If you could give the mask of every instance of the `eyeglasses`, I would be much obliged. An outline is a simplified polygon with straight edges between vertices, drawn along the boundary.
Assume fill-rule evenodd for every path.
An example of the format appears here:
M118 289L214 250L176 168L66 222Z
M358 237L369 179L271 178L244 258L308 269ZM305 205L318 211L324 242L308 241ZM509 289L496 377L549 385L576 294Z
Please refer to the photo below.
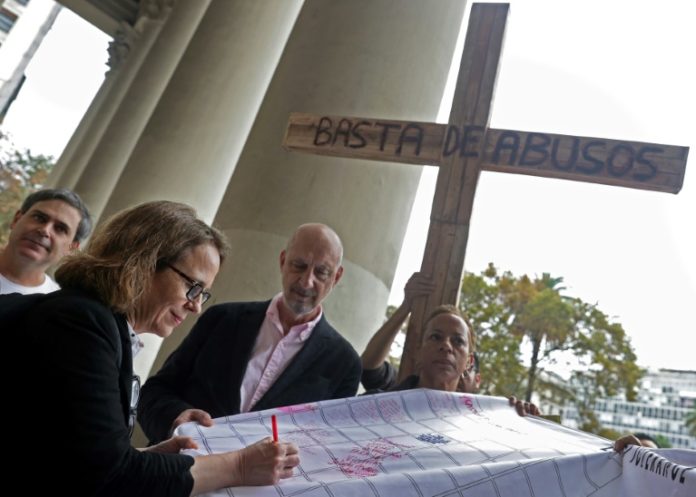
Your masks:
M129 435L130 437L132 435L135 426L137 413L137 408L139 400L140 392L140 379L138 375L133 375L132 381L128 423Z
M206 303L211 297L211 292L205 291L200 283L191 278L181 271L169 264L166 264L168 268L169 268L175 272L185 280L190 286L189 290L186 293L186 297L188 301L195 302L201 296L201 305Z

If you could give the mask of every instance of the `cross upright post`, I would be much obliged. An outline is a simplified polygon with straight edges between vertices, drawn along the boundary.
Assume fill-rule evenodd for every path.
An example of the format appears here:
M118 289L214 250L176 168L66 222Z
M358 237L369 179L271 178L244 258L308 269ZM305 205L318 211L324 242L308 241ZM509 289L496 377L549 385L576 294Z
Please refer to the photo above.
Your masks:
M423 274L431 276L435 287L430 295L415 302L409 322L404 351L399 370L400 379L415 371L416 354L420 345L423 326L428 310L442 304L458 304L474 197L481 169L481 154L469 151L449 155L442 162L438 175L425 251L421 267ZM476 134L475 140L484 141L490 119L491 107L509 8L509 4L473 4L452 107L449 119L449 124Z

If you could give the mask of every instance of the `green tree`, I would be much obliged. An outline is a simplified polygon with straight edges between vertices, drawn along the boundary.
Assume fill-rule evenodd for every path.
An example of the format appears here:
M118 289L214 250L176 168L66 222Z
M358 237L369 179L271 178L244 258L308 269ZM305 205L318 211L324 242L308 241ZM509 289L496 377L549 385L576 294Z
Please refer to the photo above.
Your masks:
M550 358L555 352L566 349L574 333L574 310L573 301L560 295L562 278L552 278L548 273L544 273L541 278L532 281L525 274L515 282L513 287L516 291L509 294L509 299L514 315L511 325L511 333L528 339L532 349L527 375L527 381L525 393L525 400L530 401L535 388L536 381L540 370L540 363Z
M594 433L605 438L609 440L616 440L622 436L629 433L623 433L623 434L618 431L611 429L612 428L599 427Z
M692 412L687 415L685 419L685 424L690 435L691 436L696 437L696 406L692 411Z
M468 272L463 279L461 294L460 306L469 315L476 329L476 348L482 370L480 392L492 395L506 396L519 391L523 387L525 370L521 360L520 337L510 333L509 324L513 315L510 307L506 302L506 295L510 293L512 279L509 274L498 275L494 267L490 267L479 276Z
M53 156L35 155L28 149L18 150L12 142L8 135L0 130L0 247L4 247L7 242L11 222L15 213L19 208L24 198L29 194L41 188L54 164Z
M657 434L653 437L655 440L659 448L671 448L672 446L669 440L666 436Z
M525 275L518 277L509 272L501 272L490 263L480 275L467 273L464 278L460 305L470 316L476 328L482 372L482 392L497 395L516 395L529 400L535 391L542 400L562 404L569 399L577 404L582 428L596 432L602 429L592 410L596 399L624 392L629 400L634 399L637 383L642 375L628 337L620 324L611 321L596 305L563 295L562 278L555 278L547 274L532 279ZM578 396L551 380L546 368L561 358L573 356L571 367L574 384L579 386L582 393ZM527 368L521 364L522 348L529 347L531 353Z

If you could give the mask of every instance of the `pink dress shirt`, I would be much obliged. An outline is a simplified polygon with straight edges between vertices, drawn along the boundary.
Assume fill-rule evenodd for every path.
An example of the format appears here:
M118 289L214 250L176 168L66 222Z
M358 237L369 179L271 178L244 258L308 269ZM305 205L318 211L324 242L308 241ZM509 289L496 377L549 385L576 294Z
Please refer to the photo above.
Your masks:
M249 412L254 405L260 400L286 368L291 361L301 349L322 316L322 309L314 320L294 326L284 335L278 312L278 305L283 293L279 293L272 300L267 310L252 352L240 389L240 412Z

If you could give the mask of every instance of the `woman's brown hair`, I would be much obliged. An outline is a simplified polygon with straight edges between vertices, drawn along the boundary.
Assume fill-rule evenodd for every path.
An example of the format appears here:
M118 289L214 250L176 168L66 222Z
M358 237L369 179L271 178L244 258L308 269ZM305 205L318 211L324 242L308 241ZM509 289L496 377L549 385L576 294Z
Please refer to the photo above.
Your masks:
M184 204L167 201L155 201L142 204L116 214L98 227L84 251L67 257L55 273L56 281L64 288L79 288L95 294L105 304L117 312L130 314L134 312L140 299L150 283L156 271L163 269L166 264L175 263L188 249L208 243L218 249L221 264L224 259L228 246L223 234L198 218L194 209Z

